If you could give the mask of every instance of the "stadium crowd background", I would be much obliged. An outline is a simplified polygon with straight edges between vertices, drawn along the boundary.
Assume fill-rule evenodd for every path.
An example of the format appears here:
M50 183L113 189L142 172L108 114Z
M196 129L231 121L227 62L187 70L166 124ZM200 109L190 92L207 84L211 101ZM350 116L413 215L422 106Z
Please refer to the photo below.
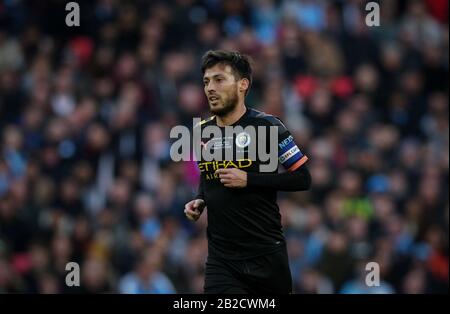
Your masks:
M288 243L295 293L448 293L449 204L448 191L449 150L448 87L449 59L448 0L381 1L381 26L369 28L365 23L364 1L283 0L225 1L210 0L142 1L78 1L81 9L81 26L65 27L65 1L1 1L0 7L0 293L202 293L203 267L207 252L205 213L197 223L190 222L183 215L184 204L195 195L199 176L194 162L171 162L169 131L174 125L192 125L192 117L209 115L201 84L200 59L205 50L219 48L237 50L254 58L254 82L246 104L280 117L290 129L302 150L311 158L308 164L314 181L310 192L279 193L279 202ZM381 286L369 288L364 283L366 263L376 261L381 267ZM71 261L81 264L81 287L65 286L65 264Z

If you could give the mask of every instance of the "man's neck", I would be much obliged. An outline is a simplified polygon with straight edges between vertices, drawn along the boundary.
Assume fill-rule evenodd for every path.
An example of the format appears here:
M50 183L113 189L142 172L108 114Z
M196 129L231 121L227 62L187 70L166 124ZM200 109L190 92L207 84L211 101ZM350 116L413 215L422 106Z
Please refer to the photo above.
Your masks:
M226 115L222 116L223 117L216 116L216 121L218 126L223 127L231 125L238 121L245 113L246 111L246 107L244 103L240 104L235 109Z

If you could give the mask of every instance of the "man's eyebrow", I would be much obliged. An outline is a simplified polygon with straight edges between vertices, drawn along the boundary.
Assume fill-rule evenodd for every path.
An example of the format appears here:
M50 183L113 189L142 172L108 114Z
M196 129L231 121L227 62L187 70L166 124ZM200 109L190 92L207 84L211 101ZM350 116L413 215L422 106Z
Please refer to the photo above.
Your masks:
M217 74L215 74L211 76L205 76L204 75L203 80L208 79L211 77L214 78L221 76L223 76L224 78L225 75L221 73Z

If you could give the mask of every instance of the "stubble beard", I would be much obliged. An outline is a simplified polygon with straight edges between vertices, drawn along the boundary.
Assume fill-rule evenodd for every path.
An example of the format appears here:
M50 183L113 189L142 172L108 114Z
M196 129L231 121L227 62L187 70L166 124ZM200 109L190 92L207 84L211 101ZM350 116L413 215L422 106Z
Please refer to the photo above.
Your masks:
M236 92L232 94L231 94L222 107L216 108L210 105L210 112L215 115L219 117L222 117L233 111L236 107L238 102L238 96Z

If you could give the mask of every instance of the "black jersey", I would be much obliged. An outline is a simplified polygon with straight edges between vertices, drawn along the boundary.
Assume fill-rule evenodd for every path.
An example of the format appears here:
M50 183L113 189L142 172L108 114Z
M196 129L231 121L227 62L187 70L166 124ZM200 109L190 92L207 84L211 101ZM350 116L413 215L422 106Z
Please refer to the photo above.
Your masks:
M204 199L207 207L208 226L207 231L209 255L232 259L243 259L266 254L278 249L285 241L282 230L281 217L277 203L277 190L270 188L248 185L244 188L227 188L221 183L219 177L215 173L216 169L235 167L250 173L259 172L261 163L259 159L242 158L237 160L206 161L199 158L198 164L201 174L198 198ZM279 162L287 171L294 171L302 166L308 159L299 149L290 133L279 119L273 116L247 107L245 114L231 126L240 126L244 128L248 126L276 127L278 132L277 154ZM225 157L225 149L241 149L256 139L252 139L248 133L236 134L231 138L225 136L225 128L220 128L222 132L222 137L201 138L203 149L220 149ZM213 117L201 122L198 127L204 128L211 125L217 126L216 119ZM272 173L279 172L277 167Z

